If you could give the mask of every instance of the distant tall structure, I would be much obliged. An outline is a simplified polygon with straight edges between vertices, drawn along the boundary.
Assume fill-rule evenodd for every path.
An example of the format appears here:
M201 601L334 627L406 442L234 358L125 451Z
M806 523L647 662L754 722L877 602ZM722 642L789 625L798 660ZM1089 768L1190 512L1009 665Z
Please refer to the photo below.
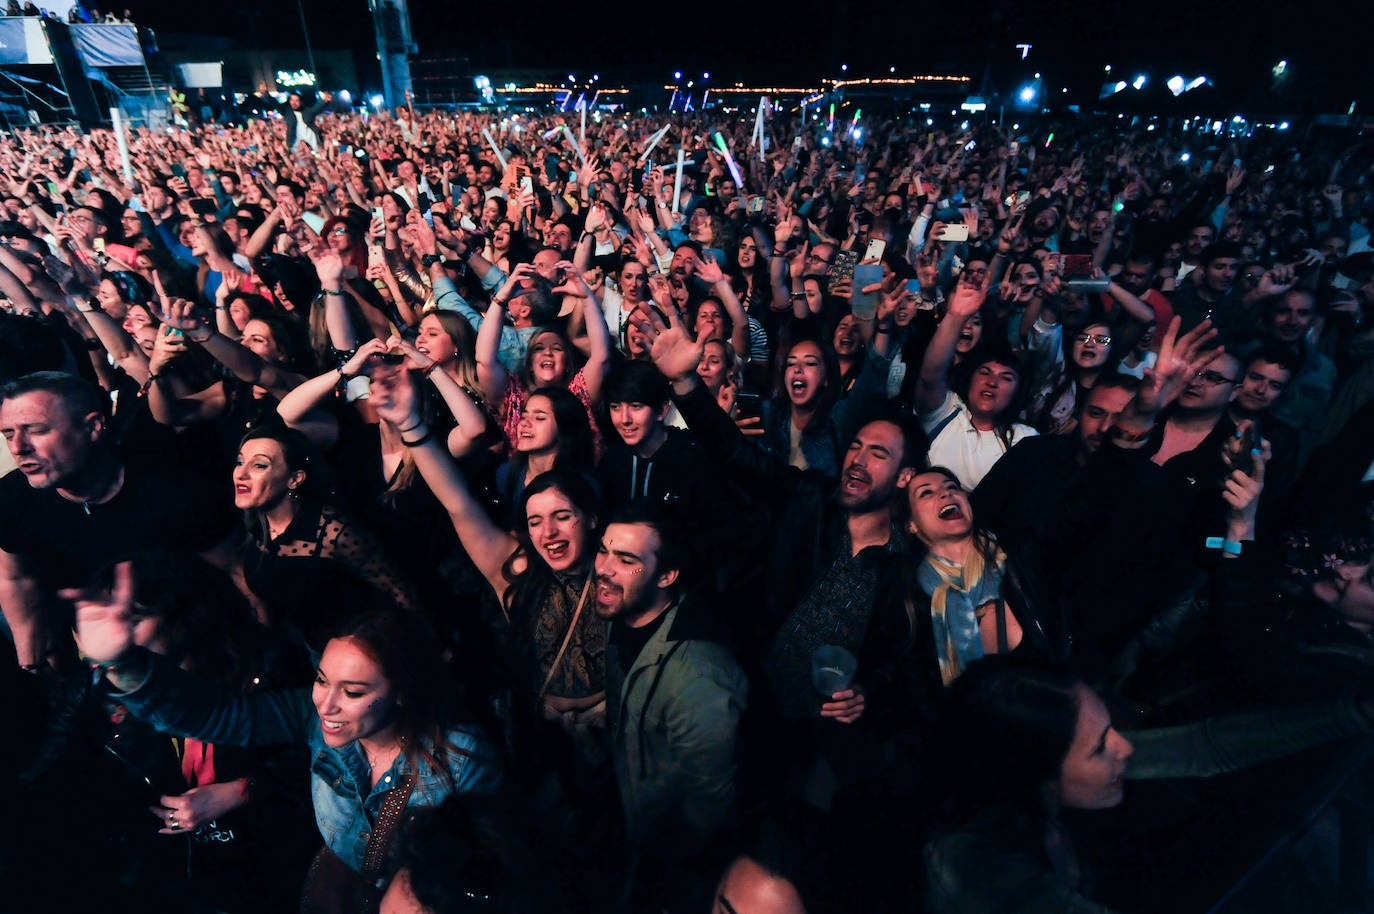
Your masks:
M369 0L369 6L372 13L386 105L393 108L404 104L406 94L412 87L409 58L417 49L413 40L406 0Z

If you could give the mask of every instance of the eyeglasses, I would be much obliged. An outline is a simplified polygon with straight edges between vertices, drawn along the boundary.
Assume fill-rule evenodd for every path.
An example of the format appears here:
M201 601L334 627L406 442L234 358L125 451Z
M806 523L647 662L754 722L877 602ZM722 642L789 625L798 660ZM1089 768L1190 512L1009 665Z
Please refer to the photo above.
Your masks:
M1197 372L1194 377L1213 385L1226 384L1234 385L1240 382L1236 379L1230 378L1216 371L1208 369L1202 369Z
M346 226L341 225L335 227L331 232L331 234L336 235L344 235L348 234L348 230Z
M1099 345L1107 345L1111 343L1112 339L1111 335L1101 334L1088 334L1080 334L1075 337L1076 342L1083 343L1093 342Z
M828 266L832 262L814 254L808 254L806 258L807 262L817 262L822 263Z

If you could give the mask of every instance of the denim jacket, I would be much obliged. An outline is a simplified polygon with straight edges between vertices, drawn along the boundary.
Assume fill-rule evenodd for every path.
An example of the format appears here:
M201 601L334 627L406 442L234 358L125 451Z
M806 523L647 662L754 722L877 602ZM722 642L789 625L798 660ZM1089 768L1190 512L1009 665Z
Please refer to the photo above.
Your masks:
M306 742L312 751L311 786L316 822L327 846L353 869L360 870L373 823L380 809L383 797L411 767L402 752L374 787L370 786L369 767L363 749L355 742L336 748L325 745L309 689L280 690L245 696L228 695L215 685L195 678L159 656L150 654L150 676L135 691L114 695L136 716L163 731L211 742L246 746ZM475 727L461 727L447 731L447 740L460 751L445 753L453 787L447 786L439 773L423 762L416 771L417 781L408 802L408 808L437 806L452 793L490 793L499 786L502 776L499 749Z

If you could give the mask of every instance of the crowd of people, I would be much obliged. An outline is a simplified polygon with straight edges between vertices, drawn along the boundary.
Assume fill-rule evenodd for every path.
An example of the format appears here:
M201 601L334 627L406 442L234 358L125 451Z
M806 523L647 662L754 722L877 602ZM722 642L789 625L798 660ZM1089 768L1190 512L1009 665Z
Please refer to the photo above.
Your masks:
M12 464L0 483L0 589L12 738L1 766L19 824L2 850L15 886L52 910L321 911L1131 911L1205 909L1238 879L1317 773L1340 768L1344 742L1374 728L1374 334L1374 148L1338 139L1230 138L1166 124L935 125L903 117L832 133L826 121L693 115L576 118L417 111L358 113L293 95L282 119L128 134L126 160L111 131L41 128L0 136L0 426Z

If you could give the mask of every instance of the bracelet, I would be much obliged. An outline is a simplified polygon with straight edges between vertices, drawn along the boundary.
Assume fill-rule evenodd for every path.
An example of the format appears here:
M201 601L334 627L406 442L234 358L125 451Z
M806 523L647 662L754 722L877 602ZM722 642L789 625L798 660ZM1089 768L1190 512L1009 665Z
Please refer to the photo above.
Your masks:
M229 310L228 306L221 305L217 305L215 308L216 311L227 311Z
M345 293L343 288L336 289L324 289L322 288L320 293L324 296L337 296L342 297Z
M209 340L214 334L212 330L203 337L198 338L187 335L186 338L195 343L199 344L203 344Z
M874 334L891 334L893 329L879 325L874 328Z
M1206 549L1220 550L1224 553L1232 555L1241 555L1243 544L1240 542L1227 539L1220 537L1213 536L1206 539L1204 544Z
M503 309L507 307L508 302L499 298L498 296L493 296L490 301L490 304Z
M401 443L404 447L413 448L421 446L429 442L433 436L433 431L430 429L426 429L425 433L418 439L414 441L408 441L402 438Z
M441 367L441 363L438 360L434 361L422 371L422 375L427 378L437 369Z
M805 292L793 292L790 297L794 300L806 300L807 297Z

